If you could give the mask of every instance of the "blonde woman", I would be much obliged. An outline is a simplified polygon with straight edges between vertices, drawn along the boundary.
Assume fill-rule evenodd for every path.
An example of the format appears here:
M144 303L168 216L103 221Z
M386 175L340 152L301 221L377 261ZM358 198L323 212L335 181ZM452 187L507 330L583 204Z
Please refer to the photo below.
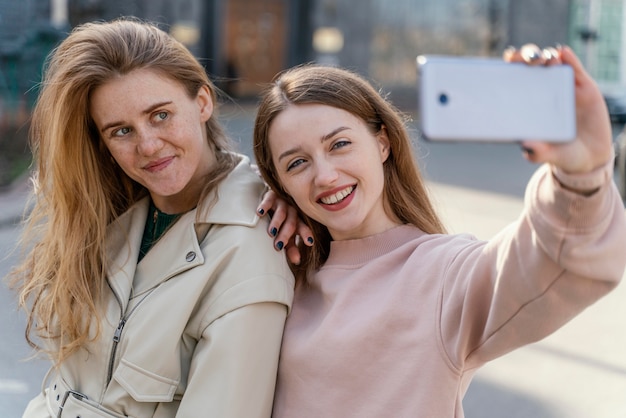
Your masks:
M265 232L268 227L254 212L267 189L244 156L233 153L216 117L216 91L202 67L186 48L153 25L123 18L109 23L89 23L75 29L51 55L33 116L32 135L37 166L34 182L34 205L23 240L25 259L9 277L19 293L20 304L28 310L28 340L37 350L50 356L53 364L40 395L30 402L23 417L205 417L233 418L270 416L282 330L292 301L293 278L283 254L275 251ZM290 238L277 235L277 244Z

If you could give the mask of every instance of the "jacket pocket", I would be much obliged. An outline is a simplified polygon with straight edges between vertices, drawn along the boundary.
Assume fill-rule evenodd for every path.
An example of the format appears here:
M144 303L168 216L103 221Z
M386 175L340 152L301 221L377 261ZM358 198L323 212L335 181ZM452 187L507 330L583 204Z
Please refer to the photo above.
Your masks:
M66 392L67 397L63 403L63 406L58 417L65 418L63 417L73 418L77 417L84 418L128 418L128 417L106 410L99 405L91 401L86 398L70 392Z
M176 389L178 386L179 380L164 377L142 368L122 358L115 372L113 378L131 395L133 399L139 402L172 402Z

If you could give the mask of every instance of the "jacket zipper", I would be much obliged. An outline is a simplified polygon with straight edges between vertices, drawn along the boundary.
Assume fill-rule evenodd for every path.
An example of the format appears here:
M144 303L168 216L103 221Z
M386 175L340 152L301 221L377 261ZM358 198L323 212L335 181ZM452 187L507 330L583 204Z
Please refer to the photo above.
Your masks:
M107 279L107 283L113 294L120 308L121 316L120 320L114 334L113 341L113 345L110 356L107 377L106 383L107 387L112 377L113 368L115 360L117 345L120 340L123 328L126 322L125 314L122 302L118 294L113 288Z
M154 287L146 292L145 294L135 305L129 312L123 311L123 305L118 295L108 282L108 284L111 290L114 295L122 313L117 327L112 340L113 342L109 362L106 384L108 385L111 381L116 357L117 348L122 336L123 329L132 314L140 305L158 286Z
M113 342L109 364L107 378L107 387L110 382L112 378L113 371L116 355L117 346L121 338L122 331L124 326L126 322L126 318L122 317L115 331L113 338Z

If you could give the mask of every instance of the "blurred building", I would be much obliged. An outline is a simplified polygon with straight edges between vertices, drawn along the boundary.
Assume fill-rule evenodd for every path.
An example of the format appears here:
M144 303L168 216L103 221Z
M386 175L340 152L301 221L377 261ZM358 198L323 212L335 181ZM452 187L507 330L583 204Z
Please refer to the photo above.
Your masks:
M203 63L210 74L223 89L235 96L250 96L258 94L259 84L267 81L281 69L306 60L308 56L310 33L307 17L313 0L153 0L68 0L70 26L96 19L109 19L124 15L132 15L158 23L186 45Z
M626 31L626 9L624 0L571 0L570 21L568 37L572 45L578 53L589 72L599 81L601 85L619 87L626 85Z
M391 91L401 101L415 98L411 89L416 83L415 57L420 54L436 53L441 54L499 56L506 46L532 42L545 46L559 43L572 45L595 77L602 82L626 84L626 37L622 29L626 18L625 0L415 0L193 0L0 0L0 53L3 57L2 76L11 78L11 65L16 65L14 54L23 51L23 47L34 39L45 49L54 37L43 43L41 36L55 9L64 6L67 29L83 22L98 19L106 20L124 15L132 15L156 22L188 46L199 58L217 83L234 96L251 97L280 70L302 62L316 61L355 69Z
M446 0L393 0L393 8L388 0L368 0L360 2L357 11L352 0L317 0L315 4L315 28L327 25L336 25L344 34L345 48L337 53L335 61L340 65L354 68L367 75L390 91L394 101L404 106L409 106L417 100L414 89L417 79L415 58L421 54L471 55L478 56L499 56L508 45L518 46L530 42L543 46L570 43L570 21L572 0Z
M10 121L21 121L27 116L26 112L36 97L36 93L32 88L41 79L41 67L46 56L51 48L57 43L61 36L50 24L50 2L44 2L37 0L0 0L0 124L4 124Z

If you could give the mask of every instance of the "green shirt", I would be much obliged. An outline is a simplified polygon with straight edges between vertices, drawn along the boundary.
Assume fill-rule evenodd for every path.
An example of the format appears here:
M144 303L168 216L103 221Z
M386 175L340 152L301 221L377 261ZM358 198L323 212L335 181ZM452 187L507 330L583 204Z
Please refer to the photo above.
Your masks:
M151 200L148 213L145 226L138 260L139 263L142 259L152 247L175 221L180 217L180 214L167 214L159 210Z

